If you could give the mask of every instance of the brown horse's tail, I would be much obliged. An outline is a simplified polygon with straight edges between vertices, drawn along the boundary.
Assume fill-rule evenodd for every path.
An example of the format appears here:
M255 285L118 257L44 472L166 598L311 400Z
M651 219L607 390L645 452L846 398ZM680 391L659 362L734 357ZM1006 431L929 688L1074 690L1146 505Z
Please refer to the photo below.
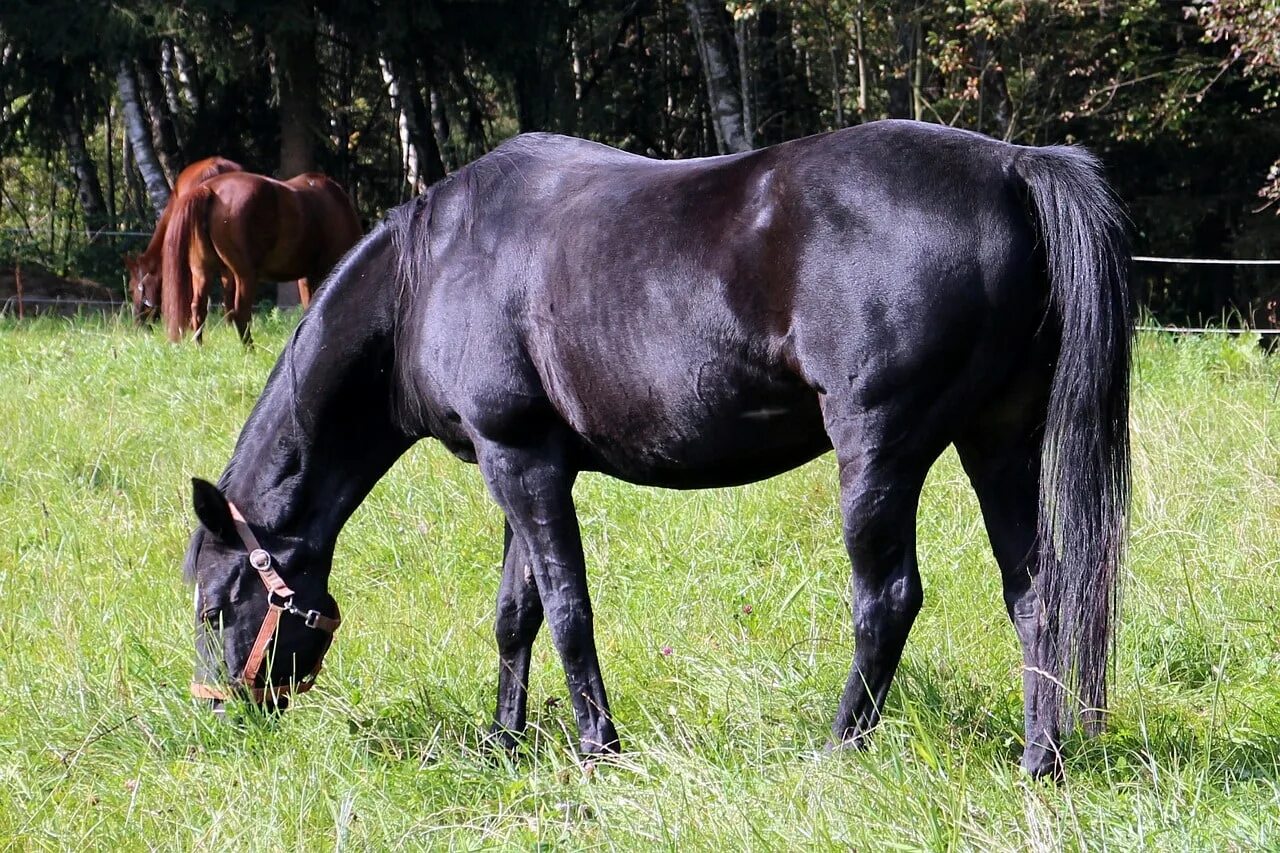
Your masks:
M190 257L194 232L204 219L213 194L207 186L198 186L183 198L171 201L172 212L164 239L161 310L170 340L176 342L180 339L191 318L193 291Z

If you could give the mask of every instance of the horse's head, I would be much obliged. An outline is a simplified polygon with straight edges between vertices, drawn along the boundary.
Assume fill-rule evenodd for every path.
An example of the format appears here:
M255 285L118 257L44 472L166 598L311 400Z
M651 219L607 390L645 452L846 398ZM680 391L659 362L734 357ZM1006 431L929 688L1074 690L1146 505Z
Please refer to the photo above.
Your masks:
M124 262L129 274L128 290L134 307L135 320L140 323L155 319L158 315L160 303L161 285L158 263L145 255L141 256L125 255Z
M310 689L339 622L338 606L327 591L328 560L318 559L304 539L256 530L216 486L198 479L193 480L193 505L201 526L192 535L185 570L195 585L196 646L197 658L193 695L220 702L237 695L267 707L285 708L289 694Z

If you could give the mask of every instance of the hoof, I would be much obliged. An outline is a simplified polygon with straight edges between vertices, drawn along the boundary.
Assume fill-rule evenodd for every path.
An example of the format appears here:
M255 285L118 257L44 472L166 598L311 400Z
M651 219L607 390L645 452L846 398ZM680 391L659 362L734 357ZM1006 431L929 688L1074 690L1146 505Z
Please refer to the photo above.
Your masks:
M822 752L826 754L849 751L865 751L869 745L869 737L865 734L856 734L850 733L846 738L838 740L833 737L824 744Z
M1065 770L1062 760L1060 751L1033 745L1025 750L1021 762L1022 769L1033 779L1046 779L1061 784L1065 779Z
M600 734L593 738L584 737L580 742L579 749L582 759L598 759L619 755L622 751L620 740L613 726L609 724Z
M486 749L492 753L514 758L518 754L521 744L521 739L518 734L507 728L494 724L489 730L484 739L483 744Z

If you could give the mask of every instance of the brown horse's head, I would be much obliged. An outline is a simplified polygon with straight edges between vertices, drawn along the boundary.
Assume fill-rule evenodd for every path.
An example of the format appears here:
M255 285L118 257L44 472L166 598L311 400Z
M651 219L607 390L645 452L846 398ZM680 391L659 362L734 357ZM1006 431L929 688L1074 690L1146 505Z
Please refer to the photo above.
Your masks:
M161 280L158 262L144 254L140 256L124 255L124 262L129 274L128 289L133 304L135 320L140 324L158 318L161 295Z

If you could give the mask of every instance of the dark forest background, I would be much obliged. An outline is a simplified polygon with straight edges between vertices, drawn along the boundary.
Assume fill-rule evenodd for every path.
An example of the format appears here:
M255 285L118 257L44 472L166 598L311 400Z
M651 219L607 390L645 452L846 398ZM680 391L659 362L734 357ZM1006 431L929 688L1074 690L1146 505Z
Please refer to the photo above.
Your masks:
M0 0L0 262L33 261L120 287L122 252L139 249L145 238L107 232L150 230L180 168L214 152L279 178L318 168L345 185L367 223L518 131L549 130L582 136L659 158L686 158L767 145L804 135L890 116L950 124L1024 144L1082 142L1101 155L1131 214L1139 254L1252 258L1280 257L1280 110L1280 2L1269 0L907 2L900 0L395 0L361 3L294 0L193 0L174 4L140 0ZM1162 321L1203 321L1248 312L1280 292L1278 268L1141 266L1141 296Z

